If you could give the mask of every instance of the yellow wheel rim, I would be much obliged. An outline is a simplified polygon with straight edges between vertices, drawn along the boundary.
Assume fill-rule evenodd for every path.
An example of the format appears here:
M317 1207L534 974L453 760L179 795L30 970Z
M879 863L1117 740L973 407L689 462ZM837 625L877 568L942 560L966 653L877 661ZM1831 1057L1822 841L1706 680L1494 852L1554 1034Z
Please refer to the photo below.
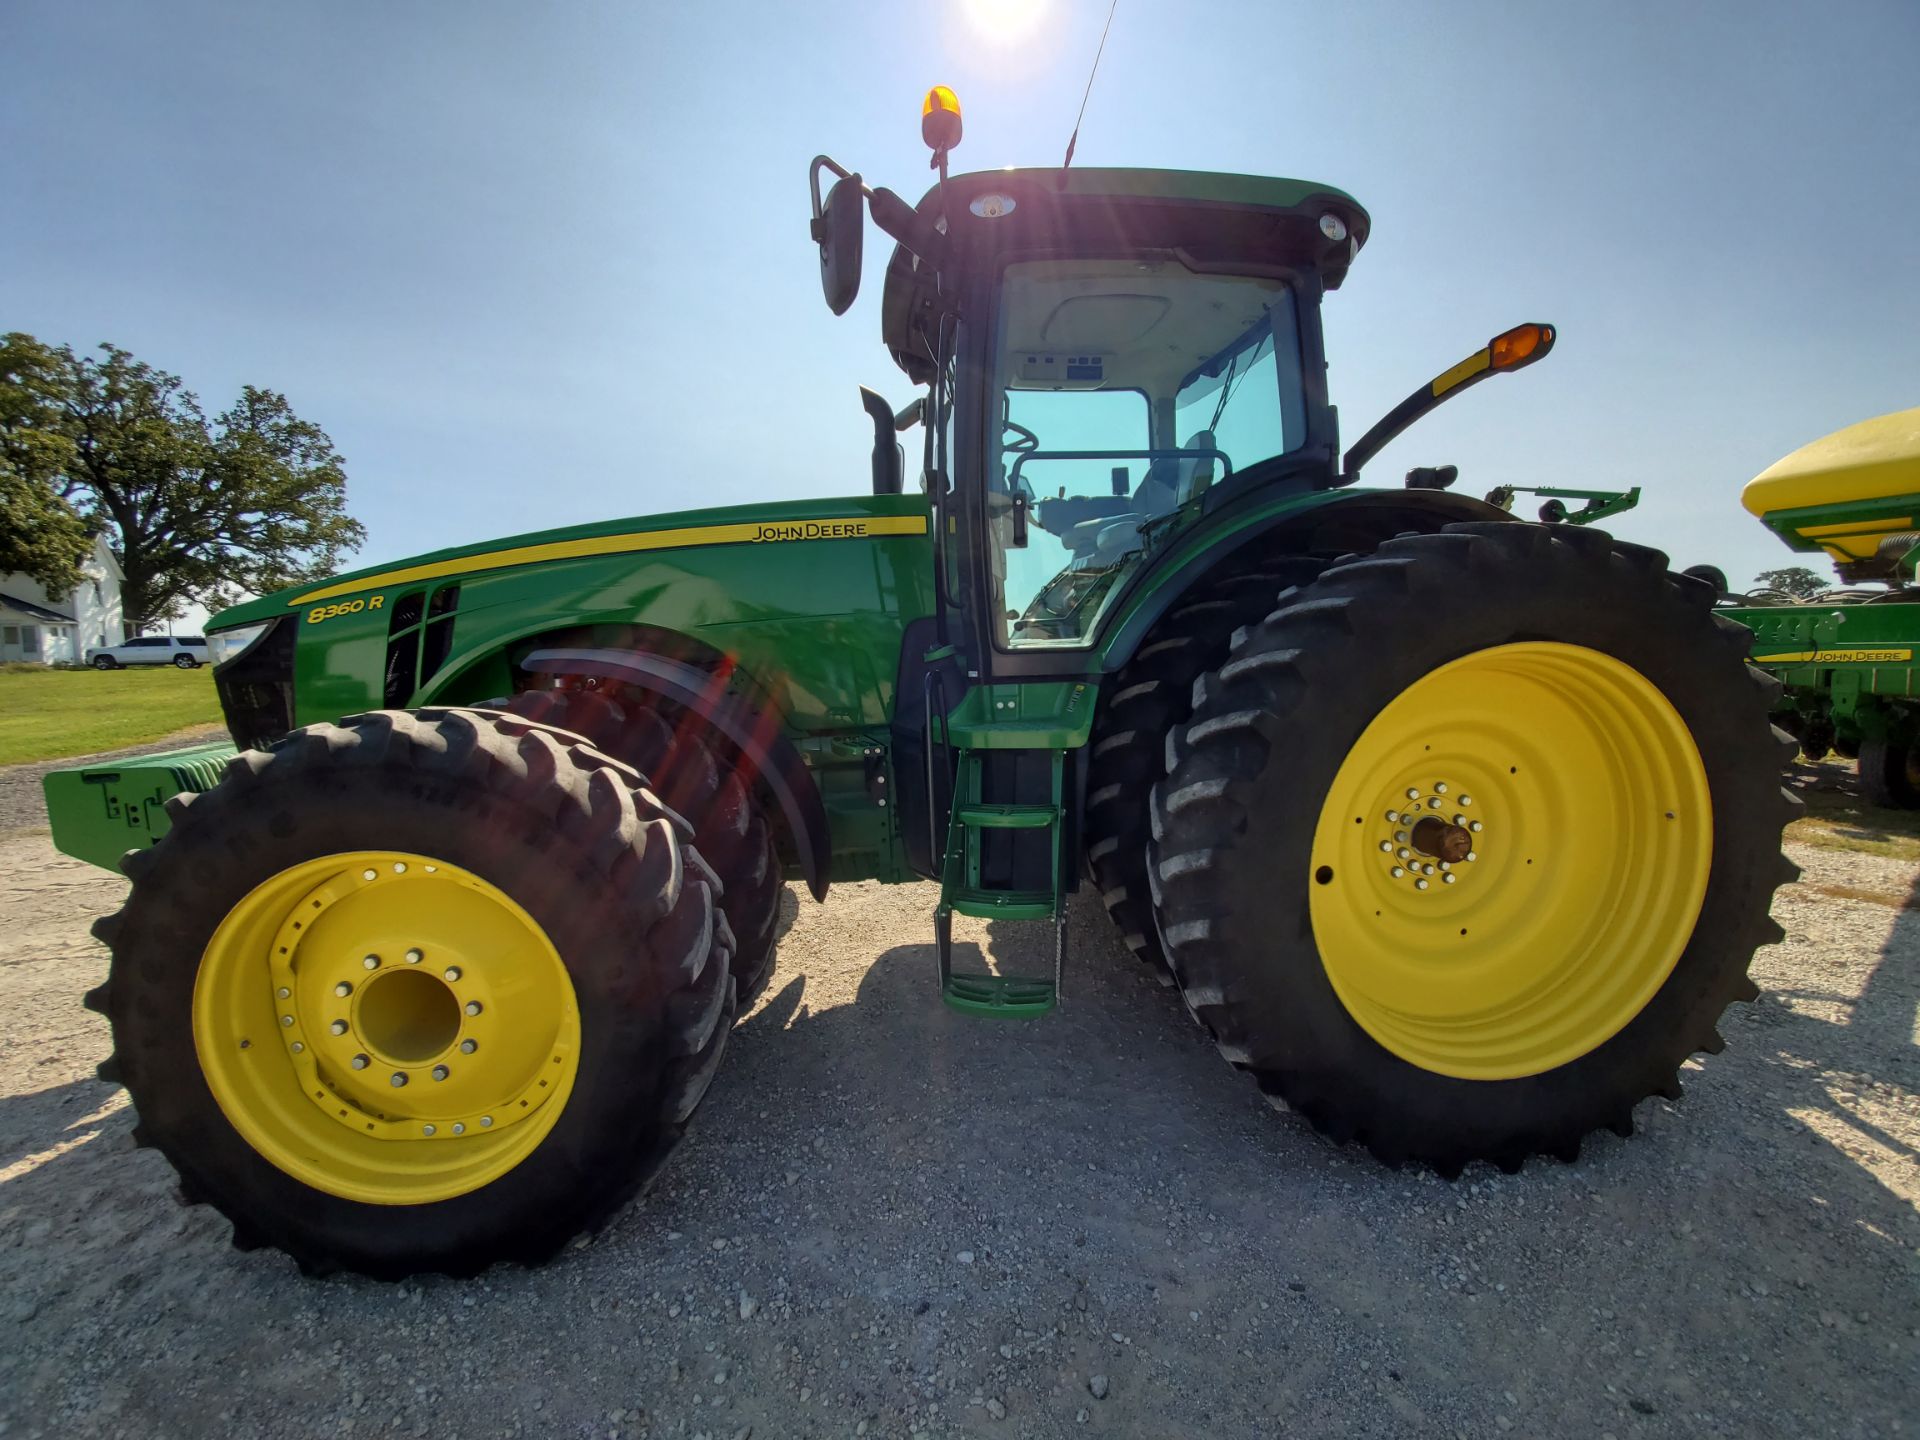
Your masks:
M1480 651L1432 671L1400 694L1369 724L1340 767L1317 820L1308 885L1314 939L1329 981L1354 1020L1391 1053L1427 1070L1465 1079L1509 1079L1549 1071L1597 1048L1634 1018L1668 978L1692 934L1706 888L1712 848L1712 814L1704 767L1686 724L1659 690L1630 666L1592 649L1557 643L1519 643Z
M218 927L201 960L193 1000L194 1043L209 1088L229 1122L268 1161L312 1188L372 1204L424 1204L471 1192L507 1174L539 1145L564 1109L575 1077L580 1043L579 1015L571 980L551 940L524 909L486 880L431 856L354 851L320 858L282 871L243 897Z

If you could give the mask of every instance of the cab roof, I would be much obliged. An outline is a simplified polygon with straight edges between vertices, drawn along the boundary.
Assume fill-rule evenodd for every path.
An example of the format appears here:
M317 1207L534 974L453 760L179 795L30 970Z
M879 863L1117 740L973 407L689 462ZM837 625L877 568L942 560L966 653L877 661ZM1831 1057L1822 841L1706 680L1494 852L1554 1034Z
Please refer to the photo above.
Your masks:
M1337 288L1370 230L1370 217L1356 199L1336 187L1308 180L1183 170L1087 167L1063 170L1051 167L970 172L931 188L915 208L930 227L945 218L947 237L944 264L964 269L991 268L1005 254L1108 254L1139 249L1176 250L1203 262L1237 260L1315 271L1325 289ZM932 265L898 246L889 265L883 302L883 337L894 357L915 383L924 383L932 371L920 327L932 309Z

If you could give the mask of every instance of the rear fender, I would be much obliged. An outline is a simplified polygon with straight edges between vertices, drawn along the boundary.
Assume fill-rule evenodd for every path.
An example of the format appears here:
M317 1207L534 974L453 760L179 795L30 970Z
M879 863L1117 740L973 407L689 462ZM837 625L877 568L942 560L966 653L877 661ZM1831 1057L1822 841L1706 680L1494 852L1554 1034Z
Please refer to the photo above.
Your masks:
M1473 496L1434 490L1321 491L1254 517L1185 552L1176 550L1162 572L1153 575L1125 612L1107 644L1105 668L1111 673L1127 663L1161 617L1188 591L1228 564L1270 554L1342 555L1367 553L1395 535L1408 532L1431 532L1461 521L1513 521L1513 515Z

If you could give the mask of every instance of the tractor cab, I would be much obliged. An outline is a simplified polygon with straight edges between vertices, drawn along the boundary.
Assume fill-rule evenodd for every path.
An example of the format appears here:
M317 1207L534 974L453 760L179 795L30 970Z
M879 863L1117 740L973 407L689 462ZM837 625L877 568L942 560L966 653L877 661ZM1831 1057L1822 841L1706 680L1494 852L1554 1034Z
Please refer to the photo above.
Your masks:
M989 660L1041 653L1051 658L1012 668L1074 673L1098 668L1093 657L1118 603L1177 537L1254 491L1323 489L1339 482L1336 417L1327 399L1318 306L1323 292L1339 284L1368 230L1368 215L1348 194L1315 182L1157 170L1011 170L945 178L912 209L876 190L873 212L882 227L898 230L883 301L883 336L908 378L930 389L921 478L939 512L948 593L978 596L962 618L973 652Z

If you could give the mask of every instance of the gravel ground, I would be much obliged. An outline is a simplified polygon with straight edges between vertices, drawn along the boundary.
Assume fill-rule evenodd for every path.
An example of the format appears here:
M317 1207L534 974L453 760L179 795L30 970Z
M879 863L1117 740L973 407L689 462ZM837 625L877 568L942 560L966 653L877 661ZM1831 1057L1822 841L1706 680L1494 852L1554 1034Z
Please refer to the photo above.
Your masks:
M1477 1166L1458 1184L1387 1170L1273 1111L1211 1052L1174 997L1138 971L1092 906L1074 913L1069 1000L1041 1024L976 1022L945 1011L931 986L930 887L842 886L827 907L798 903L769 995L740 1026L693 1134L652 1194L544 1271L498 1270L474 1282L305 1281L282 1256L234 1252L218 1216L177 1206L166 1162L132 1146L125 1093L92 1078L109 1037L78 997L105 972L87 923L119 903L124 881L57 855L29 816L0 809L0 1434L18 1436L872 1436L1818 1436L1887 1435L1915 1425L1920 1380L1920 911L1822 892L1920 893L1920 867L1870 856L1795 848L1808 876L1777 901L1789 937L1755 962L1765 999L1728 1017L1728 1051L1689 1069L1686 1100L1643 1104L1636 1138L1596 1137L1575 1166L1539 1162L1513 1178ZM1045 928L1007 925L961 932L1016 965L1042 963Z

